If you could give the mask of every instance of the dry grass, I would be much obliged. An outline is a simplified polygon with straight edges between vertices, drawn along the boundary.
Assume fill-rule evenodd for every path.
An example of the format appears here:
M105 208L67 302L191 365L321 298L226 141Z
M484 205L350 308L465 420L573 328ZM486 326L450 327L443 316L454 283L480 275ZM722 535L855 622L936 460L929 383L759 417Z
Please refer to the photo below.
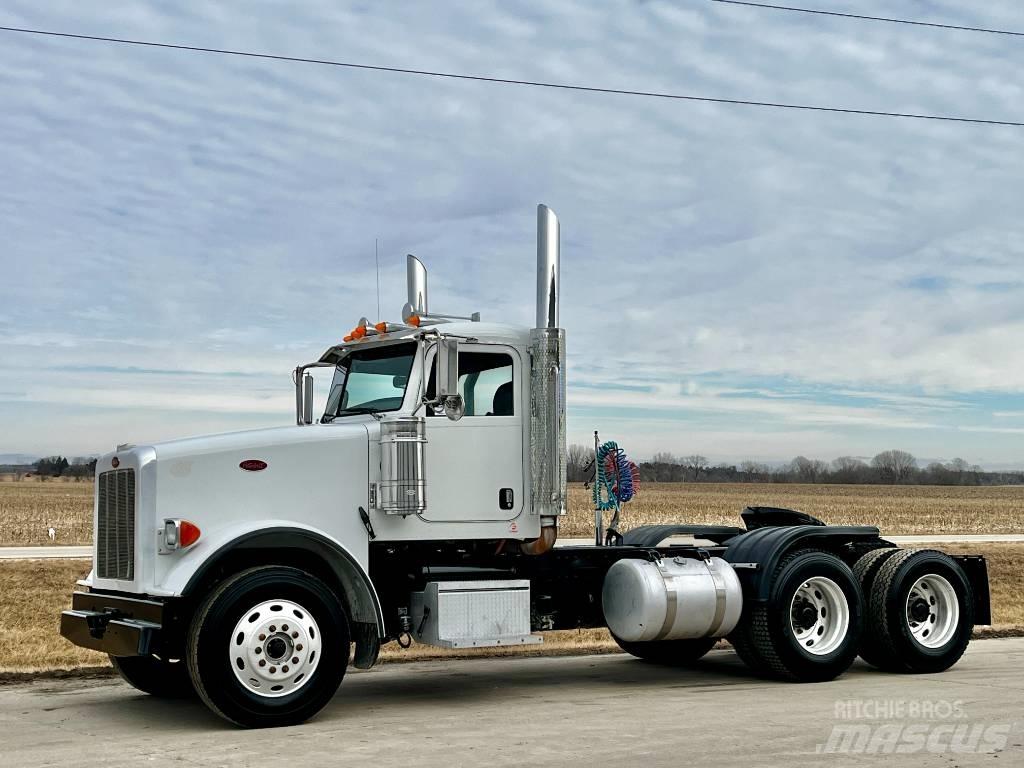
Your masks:
M47 529L52 526L57 530L56 544L67 545L91 543L92 535L93 482L27 481L0 483L0 545L21 546L50 544Z
M624 506L621 529L625 530L644 524L666 523L723 524L739 525L739 514L745 506L782 506L807 512L831 524L857 524L878 525L886 534L969 533L1024 533L1024 486L983 487L763 484L643 483L636 499ZM560 536L591 536L593 532L593 507L589 492L575 483L569 491L569 513L561 523Z
M0 561L0 680L4 674L108 665L105 655L73 646L59 635L59 613L69 606L75 580L86 574L87 566L80 561ZM1021 633L1024 629L1024 600L1020 588L1024 564L1024 545L1015 544L947 545L941 549L954 553L982 553L988 557L996 631ZM443 658L506 655L560 655L611 652L619 650L603 628L545 633L543 645L514 648L453 651L418 645L404 651L391 643L382 650L382 662L393 662Z
M877 524L887 534L939 533L1024 533L1024 486L977 487L760 484L727 484L645 483L636 499L624 507L622 530L653 523L739 524L739 513L747 505L782 506L802 510L833 524ZM0 545L41 545L49 543L46 530L51 526L57 528L57 544L90 544L92 532L92 482L0 482ZM576 483L570 487L569 513L561 523L561 537L591 537L593 514L589 492Z

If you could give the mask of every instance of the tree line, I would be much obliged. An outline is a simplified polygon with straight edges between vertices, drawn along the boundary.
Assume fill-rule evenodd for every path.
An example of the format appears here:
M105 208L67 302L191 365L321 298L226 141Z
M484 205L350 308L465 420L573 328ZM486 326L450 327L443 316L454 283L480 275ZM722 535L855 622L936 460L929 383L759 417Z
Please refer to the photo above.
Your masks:
M70 460L66 457L57 455L43 458L38 460L31 465L31 473L41 478L70 477L77 479L86 479L94 476L97 459L88 457L75 457ZM21 474L28 474L24 472L19 474L20 479Z
M958 457L948 462L932 462L923 467L911 453L896 448L881 452L868 461L853 456L842 456L830 462L798 456L788 463L776 465L753 461L712 464L705 456L698 454L679 456L666 452L656 453L650 460L638 462L642 482L747 482L867 484L972 485L1011 485L1024 484L1024 471L997 472L987 471ZM567 473L569 481L582 482L594 473L586 468L593 456L593 450L574 443L567 450Z

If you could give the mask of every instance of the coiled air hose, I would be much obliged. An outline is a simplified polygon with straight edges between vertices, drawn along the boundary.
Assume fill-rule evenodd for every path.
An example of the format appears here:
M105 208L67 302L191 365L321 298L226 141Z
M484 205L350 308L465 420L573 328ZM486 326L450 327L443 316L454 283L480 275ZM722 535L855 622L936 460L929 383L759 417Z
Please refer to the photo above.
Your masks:
M636 465L614 441L607 441L596 450L595 475L593 494L595 508L605 511L619 508L621 504L631 500L639 487L639 471Z

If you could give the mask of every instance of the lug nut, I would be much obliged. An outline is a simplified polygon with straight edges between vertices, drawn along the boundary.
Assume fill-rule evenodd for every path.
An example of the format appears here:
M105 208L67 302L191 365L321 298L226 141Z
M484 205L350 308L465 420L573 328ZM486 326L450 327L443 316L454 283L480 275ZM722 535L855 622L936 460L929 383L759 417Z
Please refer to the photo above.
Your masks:
M254 649L254 653L258 655L259 654L261 654L262 650L261 648L257 647Z
M287 624L283 624L285 625L282 625L282 630L283 632L287 632L289 630L289 626Z
M291 634L291 636L293 639L297 639L299 634L297 631L293 631Z
M297 644L296 646L296 650L301 651L303 650L303 645L301 644Z
M289 671L289 667L288 665L284 665L282 668L282 672L284 673L288 673Z
M276 631L276 627L274 625L270 625L268 629L269 629L270 632L274 632Z
M259 666L261 667L265 667L267 662L266 661L265 659L260 659L258 663Z
M270 674L271 673L275 673L277 671L276 667L272 666L269 669Z
M266 639L266 635L261 633L258 637L259 640L261 641L265 641Z
M292 658L292 664L296 664L296 666L299 662L299 658L297 656Z

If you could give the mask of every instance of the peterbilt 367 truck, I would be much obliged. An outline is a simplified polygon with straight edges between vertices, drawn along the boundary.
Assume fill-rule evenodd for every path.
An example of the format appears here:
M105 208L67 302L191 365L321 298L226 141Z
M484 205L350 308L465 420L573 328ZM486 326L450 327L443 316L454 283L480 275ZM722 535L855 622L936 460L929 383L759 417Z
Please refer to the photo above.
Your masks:
M360 323L343 341L295 371L296 425L143 445L122 445L97 461L93 569L60 619L62 635L78 645L106 652L121 675L137 689L156 696L198 695L216 714L245 727L297 724L316 714L335 695L348 666L370 668L384 643L425 643L454 649L541 643L543 630L606 626L623 650L641 659L670 666L692 664L725 637L754 673L792 681L826 681L843 673L858 655L884 671L920 673L944 671L962 656L976 624L990 624L988 580L984 558L896 548L870 526L830 526L803 512L761 506L744 509L739 526L660 525L604 531L597 515L594 544L556 545L559 519L566 513L565 333L559 326L559 222L550 208L538 206L537 327L525 329L430 311L424 265L408 256L408 299L400 322ZM326 368L333 378L325 409L314 421L312 368Z

